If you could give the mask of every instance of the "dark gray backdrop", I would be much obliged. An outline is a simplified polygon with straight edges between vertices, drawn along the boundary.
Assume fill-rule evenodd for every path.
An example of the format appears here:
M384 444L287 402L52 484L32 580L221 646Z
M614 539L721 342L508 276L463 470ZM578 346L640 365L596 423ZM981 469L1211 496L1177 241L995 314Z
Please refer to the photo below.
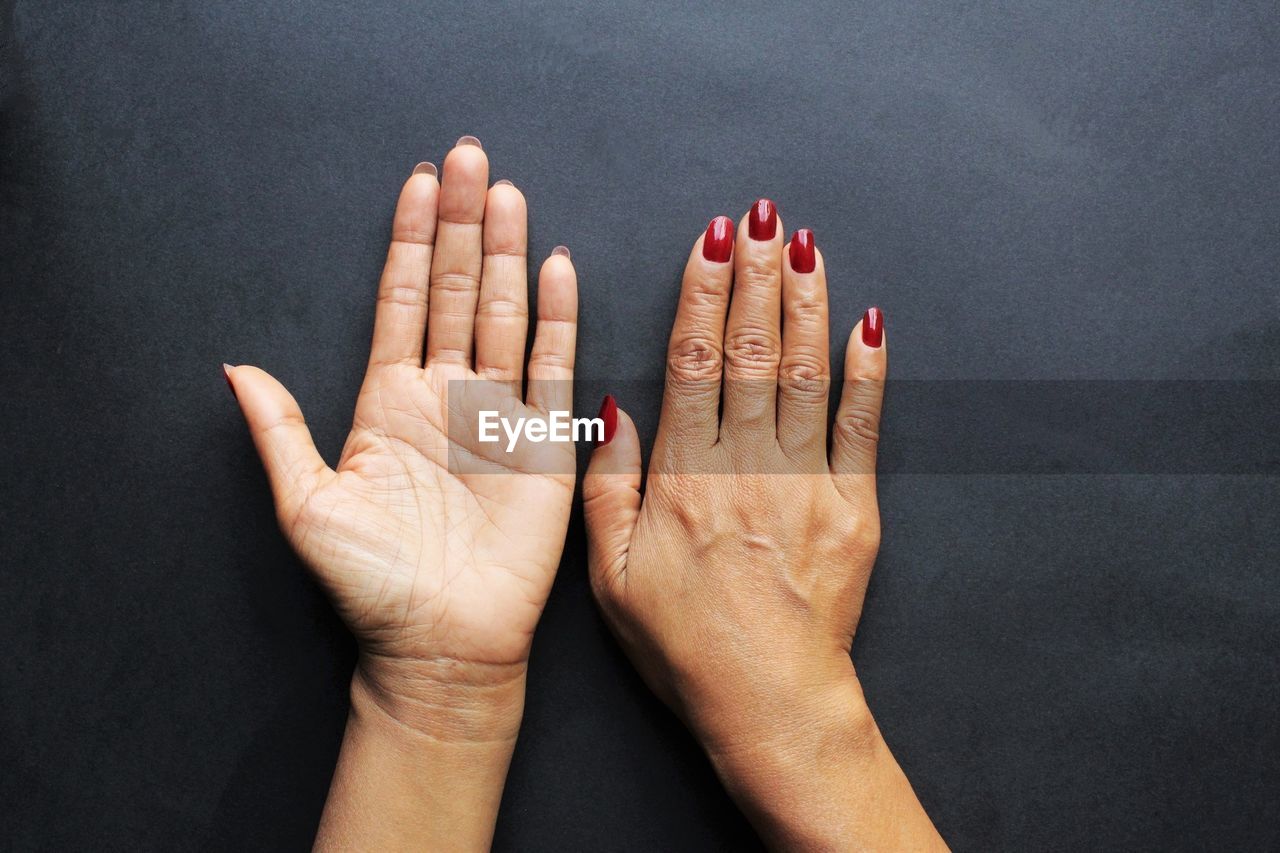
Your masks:
M828 262L837 339L869 303L886 309L895 377L922 379L1280 380L1280 17L1273 3L903 2L703 5L52 2L0 5L0 154L3 384L0 573L0 845L20 849L303 849L312 837L340 737L352 644L276 531L263 477L218 366L223 360L266 367L296 394L331 460L341 445L367 351L375 287L397 187L419 159L439 161L457 136L471 132L530 200L532 254L571 245L582 285L582 409L615 387L650 435L657 401L656 379L687 247L713 214L739 215L760 194L777 200L788 228L812 227ZM1260 850L1279 846L1280 478L1131 472L1120 455L1111 468L1046 475L899 473L881 479L885 537L854 655L880 725L939 827L958 850ZM688 738L639 683L597 619L586 582L578 516L535 646L525 724L496 832L499 850L748 849L755 842ZM1134 411L1128 431L1157 428ZM895 449L892 398L884 442Z

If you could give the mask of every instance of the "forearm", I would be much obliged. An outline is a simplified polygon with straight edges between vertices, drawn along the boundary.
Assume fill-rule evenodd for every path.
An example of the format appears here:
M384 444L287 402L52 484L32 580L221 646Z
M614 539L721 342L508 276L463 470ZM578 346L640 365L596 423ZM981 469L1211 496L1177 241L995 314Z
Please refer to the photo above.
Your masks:
M376 686L359 667L352 681L351 708L343 743L316 841L317 851L349 849L473 851L488 850L522 711L524 681L522 673L497 685L453 685L425 690L411 697Z
M947 850L879 732L850 667L847 675L804 688L780 687L778 697L765 705L741 707L717 716L731 720L727 728L704 721L701 737L724 785L772 849L783 850L825 850L925 851Z

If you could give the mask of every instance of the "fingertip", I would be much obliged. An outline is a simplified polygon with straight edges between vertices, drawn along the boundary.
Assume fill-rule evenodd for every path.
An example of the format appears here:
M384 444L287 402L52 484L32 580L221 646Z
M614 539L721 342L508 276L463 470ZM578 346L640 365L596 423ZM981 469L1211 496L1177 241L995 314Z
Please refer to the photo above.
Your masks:
M540 271L545 275L565 277L574 275L575 268L570 251L567 247L561 245L556 247L544 260Z
M524 214L527 207L527 201L522 191L509 181L495 183L488 191L486 218L494 214L513 213Z
M597 418L603 422L602 434L597 441L597 447L607 446L615 436L617 426L618 412L616 401L612 394L606 394L603 400Z
M460 144L451 149L443 161L443 176L445 180L466 176L483 178L483 184L488 185L488 159L483 149L478 145L466 144Z
M634 422L626 412L618 406L612 395L606 395L598 416L605 421L605 439L594 446L588 469L590 474L629 474L638 473L640 466L640 453L638 432Z
M474 225L483 222L488 196L488 160L483 150L475 145L461 145L451 150L445 159L441 181L440 216L444 221L462 225ZM515 188L505 188L509 191Z
M611 444L616 444L624 452L634 451L634 456L637 462L639 458L639 438L637 428L632 418L622 409L618 407L616 429Z
M751 209L742 218L739 229L740 239L744 238L752 242L761 243L780 242L780 237L785 231L777 205L768 198L760 198L752 204Z
M577 286L576 269L566 248L563 255L556 250L545 259L540 269L538 284L539 316L551 319L571 319L577 316Z
M878 307L868 307L859 324L860 338L863 345L871 349L882 349L884 341L884 314Z
M712 264L719 265L726 264L732 260L735 235L734 223L728 216L718 215L711 220L694 249L695 254Z
M392 239L397 241L428 244L433 243L437 217L437 207L440 188L433 163L421 163L404 183L397 202L392 228ZM430 167L430 171L422 171L425 167Z
M485 202L483 229L483 250L486 255L509 255L523 257L527 254L527 205L524 195L514 185L500 184L489 188ZM525 264L522 259L520 273L524 274Z
M878 388L887 377L887 339L881 331L881 342L879 346L872 346L864 341L864 329L866 321L865 316L853 327L847 345L844 370L844 377L846 385L863 381L875 383Z

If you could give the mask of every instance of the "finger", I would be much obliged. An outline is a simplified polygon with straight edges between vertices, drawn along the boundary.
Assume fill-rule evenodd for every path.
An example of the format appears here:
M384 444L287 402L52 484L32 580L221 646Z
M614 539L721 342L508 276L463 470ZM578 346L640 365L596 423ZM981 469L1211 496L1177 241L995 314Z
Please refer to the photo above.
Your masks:
M724 216L716 216L693 247L685 268L680 296L668 348L666 381L655 456L661 459L685 449L711 447L718 439L724 331L732 286L734 228L732 220Z
M488 191L483 224L483 257L481 283L475 323L476 372L483 378L509 383L515 396L519 397L524 362L528 321L527 242L527 211L524 196L508 180L497 184Z
M593 588L598 598L615 594L617 582L625 568L632 534L638 520L641 504L641 457L638 435L633 422L626 413L616 408L612 397L606 397L601 414L605 415L610 407L616 415L616 427L611 436L606 432L606 442L593 451L583 482L584 515L588 539L589 569Z
M887 367L887 343L883 330L883 316L878 308L869 308L852 332L846 349L843 393L837 412L832 449L831 468L839 491L848 500L875 500L875 465L881 418L884 385Z
M782 266L782 303L783 309L782 351L778 382L778 441L784 452L793 458L817 464L825 464L830 374L827 291L824 265L815 245L813 232L803 228L794 233Z
M578 304L576 272L567 248L559 245L543 264L539 274L536 333L528 367L527 404L545 412L572 410L572 382L574 371Z
M224 373L237 399L270 482L278 517L286 530L309 497L331 472L317 451L296 401L282 385L267 373L251 366L233 366L223 364Z
M430 278L427 344L427 363L446 362L470 366L472 361L473 330L482 270L482 227L488 183L488 159L473 137L463 137L445 159L440 197L435 249Z
M369 367L402 363L421 366L427 311L427 294L436 226L439 185L434 164L425 162L418 165L402 189L393 220L391 242L379 286Z
M736 247L733 291L724 340L724 375L723 412L720 432L722 439L740 435L775 440L777 380L781 348L780 325L782 230L773 202L762 199L756 202L739 231Z

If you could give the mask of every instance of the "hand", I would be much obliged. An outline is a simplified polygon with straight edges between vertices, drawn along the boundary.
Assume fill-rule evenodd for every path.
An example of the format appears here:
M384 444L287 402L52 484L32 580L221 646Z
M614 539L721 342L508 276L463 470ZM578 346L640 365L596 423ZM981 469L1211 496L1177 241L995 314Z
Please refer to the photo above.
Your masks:
M519 459L482 448L448 427L450 381L484 379L500 383L502 406L516 416L570 409L577 305L575 272L566 250L545 261L539 279L537 334L528 366L529 395L521 401L528 319L526 270L527 220L524 197L509 181L488 187L488 160L477 142L466 136L445 158L443 180L425 163L405 183L394 217L392 239L378 294L372 348L352 427L336 470L328 468L315 449L295 400L275 379L251 366L226 368L270 480L280 525L293 546L320 580L361 647L352 693L353 711L427 737L433 743L498 745L498 793L521 717L525 671L531 640L560 559L574 490L573 444L539 444L541 454L562 454L533 473L496 467ZM455 462L472 454L495 464L481 471Z
M784 253L781 224L771 203L759 201L734 239L732 222L719 216L692 249L670 343L663 411L642 500L639 445L633 422L621 411L613 441L595 451L583 485L593 587L606 618L648 685L692 727L728 786L768 840L789 848L928 839L937 837L878 735L848 656L880 536L873 470L887 357L879 311L870 309L847 344L844 386L829 460L827 453L829 365L828 316L824 263L809 231L798 231ZM829 805L859 790L877 800L878 817L856 802L834 812Z

